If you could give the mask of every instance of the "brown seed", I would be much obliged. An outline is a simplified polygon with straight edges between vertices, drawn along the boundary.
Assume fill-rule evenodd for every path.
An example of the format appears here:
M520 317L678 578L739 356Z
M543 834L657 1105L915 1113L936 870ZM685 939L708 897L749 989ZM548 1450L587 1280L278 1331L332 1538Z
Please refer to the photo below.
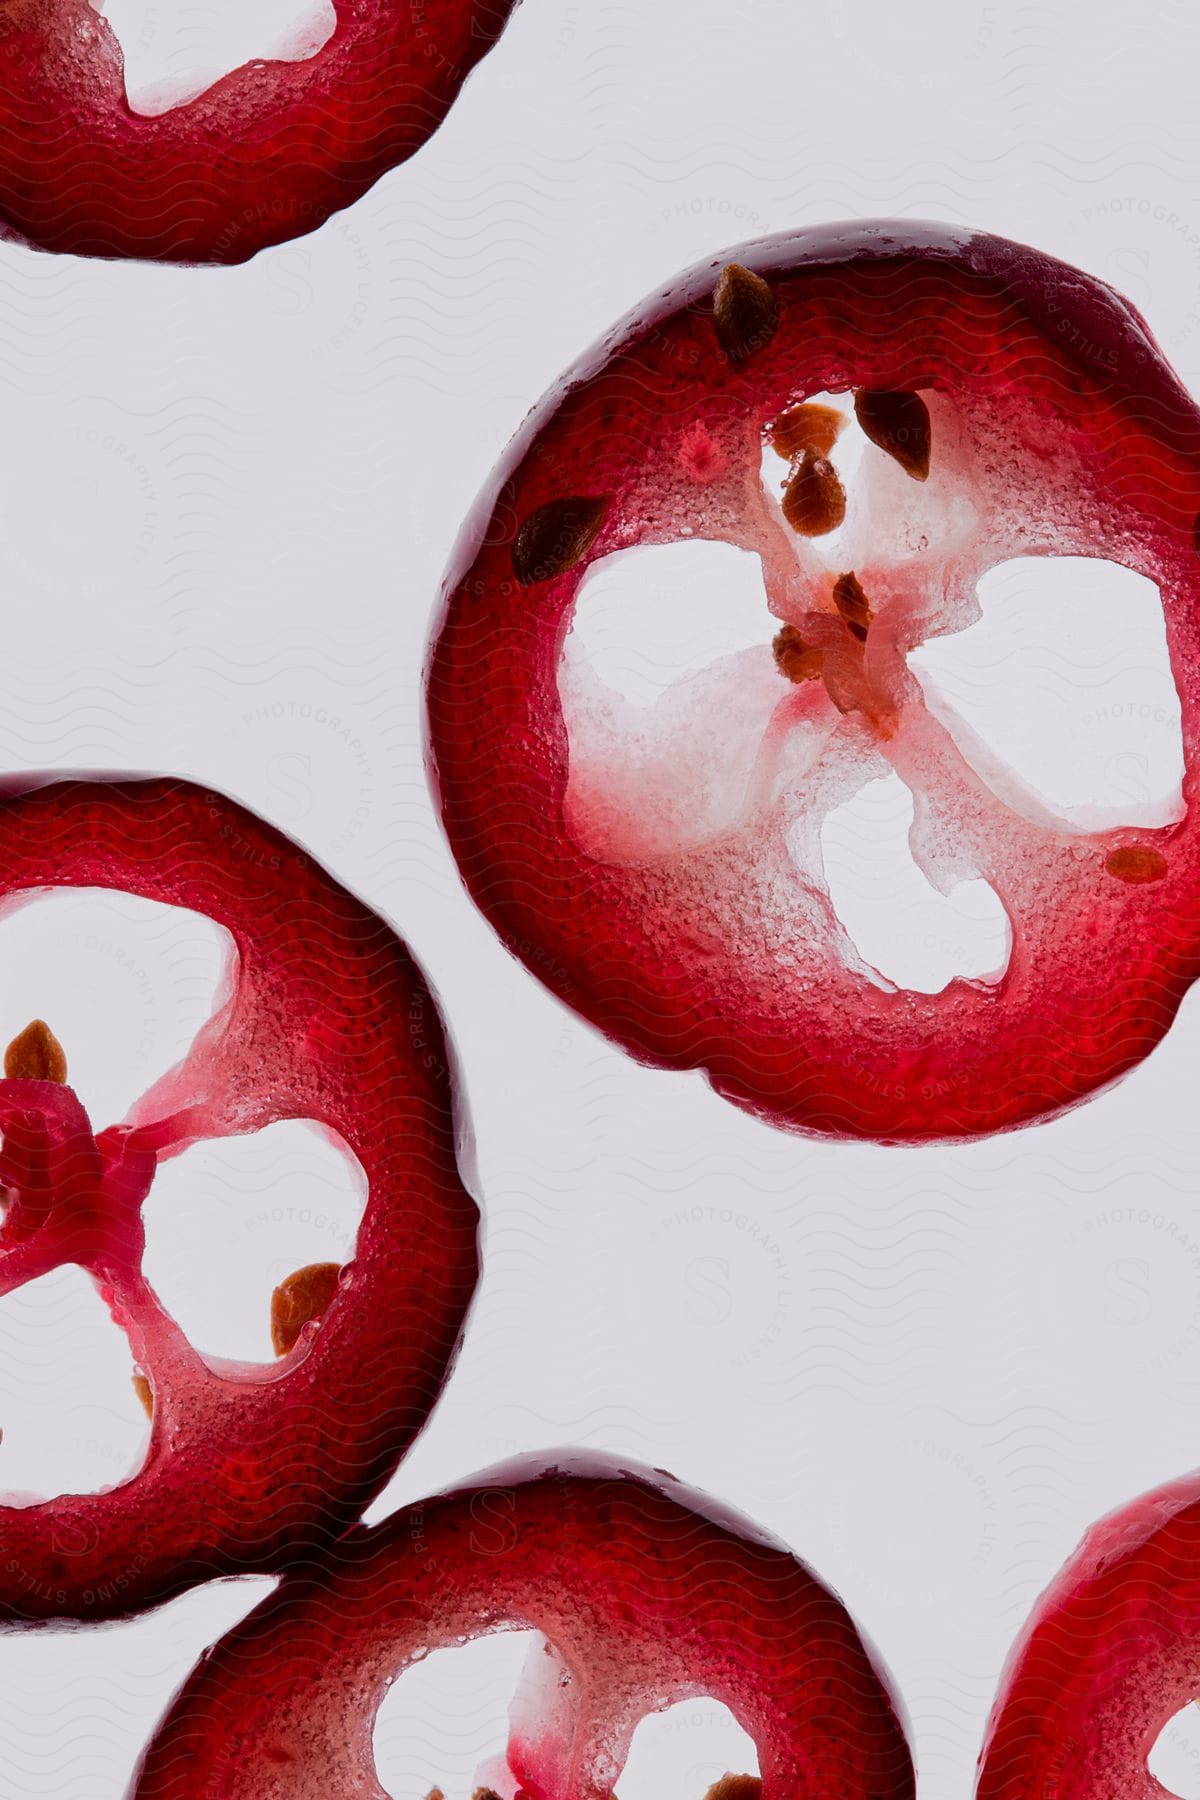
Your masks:
M931 430L928 406L916 392L860 389L855 392L855 412L861 428L870 441L895 459L913 479L924 481L929 474L931 449Z
M132 1385L136 1395L149 1419L153 1419L153 1393L150 1382L144 1375L136 1373L132 1376Z
M61 1045L45 1022L36 1018L8 1045L4 1058L4 1075L10 1079L39 1080L64 1085L67 1079L67 1061Z
M850 632L862 642L866 639L869 626L874 616L864 591L855 573L851 571L839 576L833 586L833 597L839 613L846 623Z
M703 1800L761 1800L762 1786L760 1777L726 1774L709 1789Z
M797 630L792 625L784 625L773 639L772 650L779 670L787 679L797 684L821 676L824 657L820 649L807 645Z
M818 537L836 529L844 521L846 506L845 490L834 467L823 457L807 451L802 457L784 491L782 505L785 518L798 534L807 537Z
M1121 880L1131 884L1145 884L1155 882L1165 877L1168 871L1167 860L1156 850L1143 846L1125 846L1112 851L1107 855L1105 867L1108 873Z
M608 499L599 497L569 497L548 502L532 511L519 528L512 548L512 563L518 582L524 587L560 576L578 563L590 547L598 533L608 507Z
M271 1303L271 1331L273 1347L277 1356L286 1355L296 1343L305 1324L323 1316L337 1292L340 1265L333 1262L306 1266L292 1274L274 1290Z
M480 1787L475 1790L471 1800L500 1800L500 1796L493 1790L489 1788Z
M779 456L789 461L808 450L826 458L834 446L845 422L844 415L835 408L805 401L789 408L774 421L769 434L772 446Z
M713 294L713 322L718 344L730 361L737 363L747 360L770 341L778 325L778 306L770 286L763 278L737 263L730 263L722 270Z

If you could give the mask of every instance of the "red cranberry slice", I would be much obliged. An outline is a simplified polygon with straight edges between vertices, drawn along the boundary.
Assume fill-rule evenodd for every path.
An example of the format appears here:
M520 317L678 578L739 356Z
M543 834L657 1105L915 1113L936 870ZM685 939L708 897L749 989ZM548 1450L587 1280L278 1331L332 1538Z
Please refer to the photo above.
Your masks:
M0 9L0 219L10 234L48 251L190 263L240 263L266 247L312 231L420 148L441 123L467 75L498 38L517 0L424 0L418 8L387 0L334 0L336 23L328 42L305 61L250 61L183 105L151 117L133 112L126 96L122 52L110 28L89 0L12 0Z
M976 1800L1162 1800L1168 1791L1150 1774L1147 1760L1164 1725L1200 1693L1200 1475L1193 1474L1139 1498L1091 1528L1084 1541L1040 1599L1008 1662L990 1722L981 1761Z
M378 1795L371 1743L374 1716L392 1680L431 1651L505 1629L534 1629L546 1640L532 1650L513 1708L507 1758L485 1766L480 1777L499 1800L611 1800L637 1723L647 1712L705 1693L725 1704L756 1743L761 1775L725 1786L728 1800L793 1800L803 1792L831 1800L913 1800L913 1770L904 1730L882 1669L840 1601L802 1562L758 1528L666 1475L606 1458L548 1453L477 1476L467 1487L408 1508L374 1529L350 1533L325 1563L295 1574L202 1660L172 1706L134 1780L134 1800L183 1800L201 1792L235 1800L325 1800L329 1794Z
M962 1139L1052 1117L1122 1076L1162 1039L1200 965L1200 838L1196 831L1200 666L1196 521L1200 513L1200 417L1133 308L1104 284L1037 252L993 237L904 222L828 227L762 241L694 268L619 325L540 404L504 458L453 559L428 670L429 763L449 840L467 887L510 949L566 1003L641 1060L674 1070L701 1068L720 1093L778 1127L887 1141ZM1090 830L1053 814L936 717L905 658L924 641L974 622L978 579L1006 560L1046 554L1108 558L1157 583L1183 719L1183 815L1160 827ZM671 794L653 810L639 744L618 745L599 763L578 752L560 687L565 642L588 568L618 549L701 538L734 546L760 559L766 593L761 644L672 689ZM866 964L837 918L823 869L819 826L847 794L880 775L900 778L914 797L913 858L936 890L978 878L998 895L1012 930L1007 967L927 993L899 989ZM838 422L825 419L827 396L847 395L867 440L858 508L836 472ZM759 476L764 443L781 458L782 499L772 503ZM824 561L820 546L845 516L837 557ZM681 771L696 770L693 807Z
M477 1278L477 1210L460 1177L449 1052L431 989L395 932L290 840L229 799L182 780L10 778L0 795L0 905L42 888L108 888L200 912L227 930L237 953L225 1002L182 1059L118 1124L96 1133L69 1084L61 1048L39 1020L12 1044L0 1088L0 1178L7 1193L0 1235L0 1294L72 1262L88 1271L129 1341L152 1423L148 1454L137 1473L110 1491L0 1507L0 1623L63 1617L102 1618L138 1610L211 1576L273 1568L342 1532L386 1481L430 1412L452 1363ZM336 1134L363 1167L369 1189L353 1261L337 1272L319 1264L282 1285L274 1305L278 1363L267 1366L204 1359L189 1343L143 1277L141 1209L159 1162L199 1140L251 1132L280 1119L308 1119Z

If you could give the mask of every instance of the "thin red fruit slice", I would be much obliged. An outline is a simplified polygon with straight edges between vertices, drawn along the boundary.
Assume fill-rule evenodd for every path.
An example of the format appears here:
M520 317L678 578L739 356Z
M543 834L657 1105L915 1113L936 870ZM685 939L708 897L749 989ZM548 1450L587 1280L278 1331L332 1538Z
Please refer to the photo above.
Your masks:
M761 1780L732 1793L777 1800L810 1794L829 1800L910 1800L915 1790L910 1753L886 1676L840 1601L792 1554L756 1527L664 1474L603 1457L548 1453L510 1464L343 1540L327 1563L296 1574L205 1657L174 1702L134 1781L133 1800L190 1800L197 1792L237 1800L307 1800L378 1792L371 1747L374 1716L392 1680L429 1652L503 1629L534 1629L546 1640L533 1648L513 1707L507 1755L483 1766L479 1781L503 1800L612 1800L636 1725L646 1713L703 1693L728 1707L756 1743Z
M1193 1473L1121 1508L1095 1526L1042 1597L1009 1659L990 1721L981 1760L976 1800L1163 1800L1167 1792L1150 1773L1147 1760L1164 1725L1200 1693L1200 1475Z
M179 780L11 778L0 795L0 904L53 887L103 887L194 910L227 929L237 953L224 1006L197 1036L184 1060L135 1105L126 1121L94 1134L48 1027L36 1021L10 1047L11 1076L0 1082L0 1177L6 1201L0 1236L0 1294L70 1262L86 1268L130 1342L138 1395L152 1419L149 1449L139 1472L110 1491L0 1507L0 1624L34 1619L108 1617L136 1610L211 1576L272 1568L340 1533L385 1482L427 1417L452 1363L477 1277L477 1211L459 1176L449 1053L434 998L422 974L388 924L347 892L302 849L229 799ZM252 1132L280 1119L307 1119L336 1134L362 1166L369 1188L353 1261L340 1271L304 1270L287 1285L294 1305L280 1325L293 1346L272 1366L204 1360L185 1338L142 1276L142 1207L159 1162L199 1140Z
M309 233L420 148L441 123L467 75L498 38L517 0L423 0L418 8L387 0L334 0L336 26L326 44L304 61L251 61L185 104L152 117L132 112L126 95L122 53L113 32L90 0L10 0L0 8L0 220L9 234L43 249L84 255L198 263L239 264L263 248Z
M885 1141L964 1138L1050 1117L1116 1080L1160 1041L1200 966L1200 840L1195 819L1200 750L1200 418L1133 308L1106 286L1041 254L995 238L905 222L830 227L760 242L696 267L609 333L544 399L504 458L452 561L428 671L429 768L464 882L511 950L570 1006L641 1059L670 1069L702 1068L720 1093L777 1126ZM934 714L905 658L922 641L972 624L978 579L1009 558L1045 554L1108 558L1157 583L1183 716L1183 810L1174 824L1094 832L1057 816ZM580 586L596 561L633 546L702 538L757 554L765 585L762 643L664 695L643 733L672 732L657 761L729 797L719 815L661 805L640 780L642 745L574 740L559 678ZM1007 966L930 993L900 990L865 961L837 919L824 869L820 825L856 789L897 773L915 797L911 854L936 891L982 880L999 896L1012 930ZM833 398L864 421L867 442L841 518L837 436L814 438L798 408ZM570 554L527 568L522 534L587 495L590 535L563 533ZM765 453L780 485L774 500L760 478ZM570 705L585 691L571 662Z

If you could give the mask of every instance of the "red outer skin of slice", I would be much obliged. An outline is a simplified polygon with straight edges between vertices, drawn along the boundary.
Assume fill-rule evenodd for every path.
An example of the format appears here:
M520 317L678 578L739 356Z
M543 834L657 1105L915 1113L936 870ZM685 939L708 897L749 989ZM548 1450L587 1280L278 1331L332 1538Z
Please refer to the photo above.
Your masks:
M0 11L0 215L10 234L47 251L189 263L240 264L262 249L312 231L420 148L439 126L467 75L498 38L517 0L428 0L417 10L396 0L335 0L336 25L330 39L311 57L297 62L252 60L183 105L153 117L132 112L126 96L122 53L112 30L86 0L9 0Z
M711 258L656 294L563 377L521 428L466 526L450 565L426 675L430 775L465 886L513 953L569 1006L644 1062L673 1070L702 1069L719 1092L777 1127L894 1142L965 1139L1050 1117L1118 1079L1161 1040L1200 967L1200 850L1194 825L1200 757L1200 619L1195 525L1200 504L1200 416L1132 307L1105 285L1040 253L998 239L903 221L832 226L764 240ZM1074 448L1082 481L1078 530L1055 550L1129 561L1131 543L1159 584L1183 716L1185 820L1153 838L1170 863L1165 880L1132 887L1105 873L1105 850L1139 836L1119 831L1056 847L1037 924L1016 920L1010 967L994 988L957 980L941 994L880 990L863 979L822 1006L805 993L806 975L752 912L735 931L674 899L671 863L617 867L585 854L563 824L569 748L556 675L577 592L589 565L619 548L678 536L667 515L688 486L670 452L688 430L745 431L747 480L756 484L760 428L798 396L861 386L891 389L933 385L977 407L1021 404ZM583 559L562 576L524 588L513 579L512 546L518 526L541 504L574 495L609 497L607 516ZM736 365L717 346L710 303L720 270L733 259L768 279L779 306L780 325L768 345ZM1032 454L1021 487L1036 502L1040 471ZM727 535L697 523L696 537Z
M50 1151L50 1201L10 1204L0 1242L0 1292L67 1261L87 1267L155 1389L150 1444L141 1470L110 1491L0 1508L0 1625L55 1618L97 1619L135 1611L211 1577L283 1567L304 1550L333 1540L383 1485L429 1415L454 1359L477 1278L477 1210L460 1177L456 1153L466 1117L455 1118L449 1055L433 993L406 948L382 919L349 894L301 848L229 799L178 779L11 777L0 790L0 906L38 889L87 886L113 889L202 913L231 934L238 961L225 1004L199 1034L185 1059L136 1104L127 1122L93 1138L72 1090L37 1081L0 1081L6 1182L15 1159ZM140 1276L141 1202L156 1160L205 1138L238 1134L287 1118L312 1120L338 1135L361 1164L369 1189L354 1256L326 1316L274 1365L234 1364L200 1358Z
M1147 1758L1164 1725L1200 1693L1200 1474L1195 1473L1139 1498L1094 1526L1039 1602L1009 1660L991 1718L980 1763L977 1800L1167 1800L1169 1792L1148 1773Z
M198 1794L244 1800L382 1800L371 1749L374 1716L393 1678L425 1651L507 1628L542 1632L571 1670L533 1650L515 1712L507 1765L530 1800L608 1800L642 1711L705 1693L726 1704L757 1744L764 1800L911 1800L915 1784L904 1728L876 1660L840 1601L793 1554L755 1527L661 1472L569 1452L543 1453L475 1477L467 1487L400 1512L372 1530L349 1533L326 1567L290 1579L203 1659L174 1702L133 1783L132 1800L191 1800Z

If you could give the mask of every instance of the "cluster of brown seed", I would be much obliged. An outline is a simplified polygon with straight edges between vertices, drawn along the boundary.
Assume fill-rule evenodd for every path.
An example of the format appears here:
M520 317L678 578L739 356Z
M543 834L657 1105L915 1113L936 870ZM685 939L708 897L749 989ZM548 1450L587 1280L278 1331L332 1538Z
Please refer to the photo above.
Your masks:
M802 536L820 536L839 527L845 516L846 492L828 459L843 423L841 414L830 408L804 402L787 410L774 424L771 435L773 446L793 466L782 505L789 523ZM714 333L727 358L736 364L745 361L771 340L779 321L779 306L768 280L739 264L730 262L721 272L713 294ZM928 408L918 393L910 390L862 389L855 391L854 402L857 420L868 439L894 458L914 480L926 480L930 465L931 434Z
M844 523L847 493L830 457L846 419L836 408L805 400L789 407L774 420L767 433L773 450L790 466L781 503L786 522L798 535L814 538L826 535ZM854 394L854 412L866 438L894 458L913 479L925 481L930 468L931 430L927 404L915 391L859 388ZM776 635L772 646L779 670L793 683L818 678L823 672L823 651L807 643L796 628L786 624ZM848 631L860 643L864 643L874 614L855 571L847 571L836 577L832 591L833 602Z
M845 521L846 491L830 457L846 419L836 408L804 400L785 409L768 429L769 442L790 468L781 499L785 520L798 535L815 538L829 534ZM581 561L600 532L608 502L598 496L572 496L549 501L528 514L518 530L511 553L518 583L528 587L563 574ZM779 306L770 284L763 277L735 262L722 269L713 293L713 329L721 349L734 365L746 361L769 342L779 324ZM854 413L866 437L896 461L914 480L925 481L931 464L931 427L928 406L916 391L861 388L854 392ZM774 637L773 650L780 672L796 684L819 677L823 671L823 650L807 643L796 628L786 624ZM863 644L874 613L854 570L836 577L831 598L850 635Z
M820 537L838 528L845 518L846 494L840 478L829 457L845 420L836 409L804 401L785 410L769 429L772 446L791 467L781 503L786 521L799 536ZM928 408L918 392L859 389L854 394L855 415L866 437L898 462L913 479L924 481L930 472L931 434Z

